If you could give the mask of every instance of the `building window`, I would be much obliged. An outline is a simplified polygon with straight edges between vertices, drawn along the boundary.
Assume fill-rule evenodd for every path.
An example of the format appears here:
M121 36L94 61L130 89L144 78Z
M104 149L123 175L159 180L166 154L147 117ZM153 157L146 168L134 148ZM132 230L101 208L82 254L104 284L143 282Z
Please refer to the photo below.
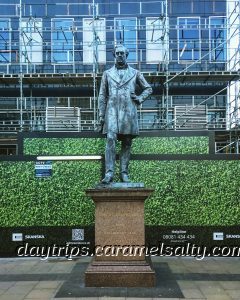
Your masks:
M197 60L201 58L200 36L200 18L198 17L190 18L192 17L187 18L179 17L178 20L178 61L181 62L179 61Z
M107 63L106 62L106 22L104 18L95 20L93 25L93 20L88 18L84 18L83 21L83 63L86 64L90 64L94 63L95 59L96 59L96 62L103 64ZM93 51L95 48L96 57L94 59L93 55Z
M74 60L74 45L73 24L73 19L54 18L53 20L52 18L52 52L51 59L52 63L72 63Z
M209 17L209 48L211 52L210 53L210 59L211 61L222 62L226 60L226 43L224 43L226 40L226 18L224 17Z
M28 19L23 19L22 22L21 26L22 32L21 38L22 54L22 62L25 63L35 63L39 64L43 63L43 48L42 27L42 19L36 19L31 17Z
M10 24L10 20L8 19L0 19L0 63L7 63L11 62L11 40L10 29L11 31Z
M128 61L131 62L136 62L137 60L137 19L135 18L115 18L115 43L120 43L127 47L129 51Z
M166 18L158 18L154 17L150 18L146 18L146 62L149 63L158 63L166 61L168 58L168 43L166 27L167 26L166 22L167 22Z

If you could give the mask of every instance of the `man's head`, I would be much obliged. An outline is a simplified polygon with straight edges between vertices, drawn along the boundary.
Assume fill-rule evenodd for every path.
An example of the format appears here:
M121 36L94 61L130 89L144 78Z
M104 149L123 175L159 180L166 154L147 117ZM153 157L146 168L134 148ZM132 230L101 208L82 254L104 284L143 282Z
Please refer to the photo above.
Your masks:
M118 46L117 44L114 50L114 55L116 62L116 64L122 66L126 64L126 61L129 53L128 49L124 46L120 44Z

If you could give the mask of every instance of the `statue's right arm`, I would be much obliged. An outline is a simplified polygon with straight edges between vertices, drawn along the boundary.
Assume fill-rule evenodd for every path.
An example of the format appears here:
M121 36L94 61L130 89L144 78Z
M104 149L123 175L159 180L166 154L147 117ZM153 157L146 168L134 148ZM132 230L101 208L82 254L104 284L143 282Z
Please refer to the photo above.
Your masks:
M108 85L106 72L104 72L102 78L101 83L98 100L99 118L100 123L104 122L106 108L108 96Z

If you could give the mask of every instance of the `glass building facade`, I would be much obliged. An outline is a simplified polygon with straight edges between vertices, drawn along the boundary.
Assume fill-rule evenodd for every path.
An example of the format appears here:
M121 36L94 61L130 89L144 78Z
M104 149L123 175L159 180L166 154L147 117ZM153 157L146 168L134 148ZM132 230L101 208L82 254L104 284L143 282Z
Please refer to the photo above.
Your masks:
M98 117L97 98L102 72L112 66L114 62L112 51L117 42L124 44L130 51L128 63L141 71L153 88L153 94L139 109L139 121L141 130L229 129L239 126L239 1L216 0L156 1L79 1L47 0L41 3L31 0L3 0L0 4L0 132L37 131L91 131L95 129Z

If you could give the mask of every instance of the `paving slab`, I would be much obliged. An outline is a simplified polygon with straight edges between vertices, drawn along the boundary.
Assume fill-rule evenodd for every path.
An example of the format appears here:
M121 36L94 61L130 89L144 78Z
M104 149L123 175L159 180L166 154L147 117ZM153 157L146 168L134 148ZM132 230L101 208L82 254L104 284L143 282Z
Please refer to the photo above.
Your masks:
M179 299L196 300L240 300L240 259L230 258L221 259L209 258L199 261L193 258L179 258L154 257L152 260L157 276L157 283L155 288L86 288L84 282L84 272L91 258L86 258L70 260L64 259L50 259L46 260L34 259L0 259L0 300L20 300L24 299L29 300L33 299L38 300L50 299L69 300L126 300L142 299L181 300Z

